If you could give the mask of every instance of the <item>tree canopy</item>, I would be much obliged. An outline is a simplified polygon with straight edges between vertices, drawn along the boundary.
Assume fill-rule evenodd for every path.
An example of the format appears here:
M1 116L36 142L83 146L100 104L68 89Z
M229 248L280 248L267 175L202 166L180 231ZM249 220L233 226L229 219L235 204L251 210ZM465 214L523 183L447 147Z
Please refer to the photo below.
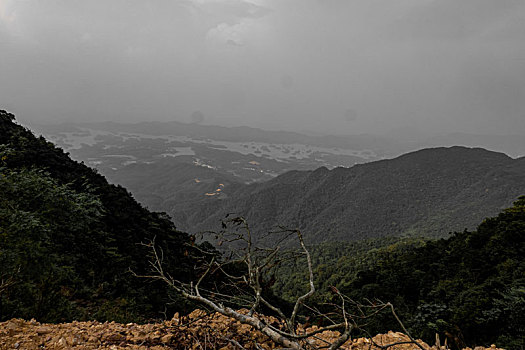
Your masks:
M486 219L473 231L454 232L448 239L428 241L409 239L392 239L388 242L372 241L351 244L345 243L321 245L313 249L313 259L318 263L316 274L321 288L332 285L356 300L376 298L394 303L414 335L432 341L436 333L449 337L450 341L459 345L486 344L494 343L509 348L519 348L525 345L525 196L521 196L513 205L495 217ZM297 280L304 278L304 268L298 265L284 268L285 279L274 287L280 290L287 290L285 297L294 292L290 287ZM397 326L389 319L379 319L370 331L382 332ZM323 295L317 302L322 303L330 300L331 295Z
M76 319L90 319L127 321L161 317L163 312L183 311L186 304L175 296L168 296L164 285L138 279L128 271L142 272L148 269L147 250L140 243L153 239L163 248L166 257L165 262L174 274L182 279L189 278L193 275L194 262L185 252L192 242L187 234L177 230L166 214L150 212L143 207L122 187L109 184L104 177L85 165L72 160L63 151L41 137L37 138L30 131L15 123L13 115L0 110L0 224L0 283L0 319L8 319L12 317L37 318L41 321L62 321Z

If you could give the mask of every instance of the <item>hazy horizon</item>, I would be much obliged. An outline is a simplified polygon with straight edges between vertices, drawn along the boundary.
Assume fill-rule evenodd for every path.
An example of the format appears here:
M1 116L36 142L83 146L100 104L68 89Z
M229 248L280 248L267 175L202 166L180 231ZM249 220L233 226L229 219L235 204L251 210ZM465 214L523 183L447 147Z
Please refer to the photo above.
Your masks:
M525 2L520 0L355 0L234 0L122 1L0 0L0 107L14 113L21 122L108 121L130 122L163 121L200 122L211 125L243 125L265 129L341 135L364 134L399 135L414 134L433 135L457 131L472 134L525 135Z

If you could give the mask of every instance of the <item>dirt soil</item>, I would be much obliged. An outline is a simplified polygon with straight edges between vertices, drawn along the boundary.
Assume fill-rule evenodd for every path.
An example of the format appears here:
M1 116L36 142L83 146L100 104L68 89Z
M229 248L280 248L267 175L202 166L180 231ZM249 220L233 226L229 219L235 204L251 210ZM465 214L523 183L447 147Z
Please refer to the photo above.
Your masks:
M251 326L245 325L219 314L208 314L200 310L196 310L189 315L181 318L177 313L172 320L159 323L139 325L134 323L122 324L111 322L100 323L95 321L47 324L31 320L14 319L0 323L0 349L143 349L232 349L267 350L279 347L260 332L253 330ZM394 332L374 336L373 341L378 344L383 345L410 340L405 334ZM378 350L369 339L359 338L345 343L342 349L363 350ZM333 341L339 336L338 332L325 331L312 341L319 346L326 346L326 341ZM414 344L403 344L389 348L396 350L405 350L420 349ZM427 350L441 350L445 347L431 346L421 341L419 343ZM266 322L278 326L278 320L267 316ZM489 348L478 347L474 350L502 350L493 346ZM315 329L309 327L308 331Z

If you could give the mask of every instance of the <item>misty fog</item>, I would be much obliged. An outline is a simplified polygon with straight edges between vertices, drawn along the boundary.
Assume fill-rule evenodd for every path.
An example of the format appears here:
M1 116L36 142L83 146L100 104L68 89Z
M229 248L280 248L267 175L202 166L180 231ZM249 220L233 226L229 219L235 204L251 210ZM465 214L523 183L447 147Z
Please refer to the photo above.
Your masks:
M485 134L525 134L525 2L521 0L164 0L157 1L125 0L0 0L0 106L13 112L22 122L93 121L178 121L222 125L241 125L324 134L386 134L398 137L456 131Z

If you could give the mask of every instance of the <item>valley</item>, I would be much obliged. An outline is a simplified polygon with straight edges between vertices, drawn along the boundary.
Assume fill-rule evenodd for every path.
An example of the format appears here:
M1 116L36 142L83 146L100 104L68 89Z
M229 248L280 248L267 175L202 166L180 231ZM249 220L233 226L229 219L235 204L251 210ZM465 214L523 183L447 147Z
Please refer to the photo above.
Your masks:
M73 158L97 169L113 183L120 184L129 189L138 200L153 210L174 214L195 203L204 203L212 197L224 199L237 187L247 184L267 181L290 170L311 170L322 166L330 168L352 165L378 159L384 156L382 148L371 149L359 146L353 141L327 140L294 133L272 132L249 128L229 128L174 123L117 124L113 123L63 124L55 125L38 125L33 128L54 142L68 152Z
M65 149L73 158L97 169L113 183L120 184L129 189L135 198L152 210L168 212L178 228L194 233L217 229L226 212L245 216L259 232L267 232L279 225L302 228L309 242L352 241L389 236L408 237L445 237L448 232L464 228L471 229L485 217L495 214L509 205L525 191L525 158L512 158L502 153L462 146L430 148L398 155L415 144L395 143L391 140L364 136L341 138L316 137L286 132L273 132L243 127L232 128L194 124L149 122L134 124L104 123L83 123L40 126L36 129Z

